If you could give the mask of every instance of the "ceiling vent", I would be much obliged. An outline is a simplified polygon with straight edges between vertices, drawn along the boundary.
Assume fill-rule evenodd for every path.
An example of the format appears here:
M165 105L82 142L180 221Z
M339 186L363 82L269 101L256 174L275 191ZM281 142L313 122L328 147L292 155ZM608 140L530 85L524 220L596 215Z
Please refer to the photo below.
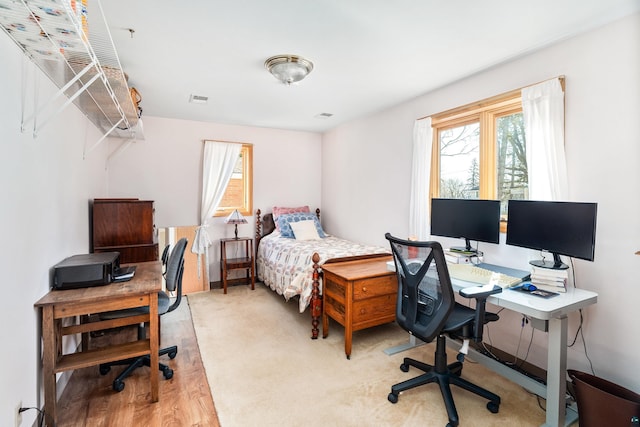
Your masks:
M205 104L208 102L208 98L207 96L193 95L193 93L190 97L189 101L190 103L199 104Z

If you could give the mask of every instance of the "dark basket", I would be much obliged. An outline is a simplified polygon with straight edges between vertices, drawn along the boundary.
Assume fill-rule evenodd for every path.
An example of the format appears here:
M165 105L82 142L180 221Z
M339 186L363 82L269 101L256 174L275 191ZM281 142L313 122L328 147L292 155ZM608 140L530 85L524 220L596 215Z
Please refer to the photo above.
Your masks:
M632 391L598 377L580 371L568 370L568 374L572 381L575 390L578 409L580 427L627 427L640 425L636 422L640 414L640 395Z

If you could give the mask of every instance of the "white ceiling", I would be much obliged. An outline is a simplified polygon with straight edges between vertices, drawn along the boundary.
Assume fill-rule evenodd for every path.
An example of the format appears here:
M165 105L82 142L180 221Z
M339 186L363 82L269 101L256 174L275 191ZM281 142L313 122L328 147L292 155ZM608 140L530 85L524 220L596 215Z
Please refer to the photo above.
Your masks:
M640 0L393 0L201 0L179 1L157 0L101 0L102 8L124 70L129 76L129 83L142 94L143 115L232 124L321 132L358 117L379 111L490 67L640 10ZM307 78L289 87L280 83L264 69L264 60L276 54L298 54L312 61L315 68ZM207 105L189 104L191 94L210 97ZM316 118L320 113L332 113L332 118Z

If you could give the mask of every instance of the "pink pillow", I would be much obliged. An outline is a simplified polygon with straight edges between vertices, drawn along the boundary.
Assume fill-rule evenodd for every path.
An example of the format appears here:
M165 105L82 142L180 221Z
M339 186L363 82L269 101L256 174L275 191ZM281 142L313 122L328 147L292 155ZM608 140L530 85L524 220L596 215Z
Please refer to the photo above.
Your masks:
M300 213L310 213L310 209L309 206L291 207L282 207L274 206L272 210L273 219L277 229L279 230L278 222L277 220L278 216L285 214Z

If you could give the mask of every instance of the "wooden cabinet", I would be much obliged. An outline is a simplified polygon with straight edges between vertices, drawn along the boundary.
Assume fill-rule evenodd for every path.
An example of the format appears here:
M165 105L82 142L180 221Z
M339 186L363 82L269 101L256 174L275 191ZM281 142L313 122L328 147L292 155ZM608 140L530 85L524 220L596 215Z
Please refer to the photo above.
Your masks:
M245 269L247 281L251 284L251 289L255 290L255 275L253 243L253 238L244 238L226 238L220 240L221 247L220 248L221 254L220 271L224 292L226 295L229 281L228 275L231 270ZM231 257L228 256L227 249L228 245L230 250L235 254Z
M135 199L95 199L91 205L92 252L99 252L116 251L120 252L120 263L132 263L159 260L158 245L155 239L154 210L153 202Z
M367 259L323 264L322 268L323 272L323 337L327 337L329 332L329 316L345 327L345 355L350 359L352 344L352 332L394 321L395 317L397 293L397 280L395 272L387 270L387 261L393 260L390 256Z

